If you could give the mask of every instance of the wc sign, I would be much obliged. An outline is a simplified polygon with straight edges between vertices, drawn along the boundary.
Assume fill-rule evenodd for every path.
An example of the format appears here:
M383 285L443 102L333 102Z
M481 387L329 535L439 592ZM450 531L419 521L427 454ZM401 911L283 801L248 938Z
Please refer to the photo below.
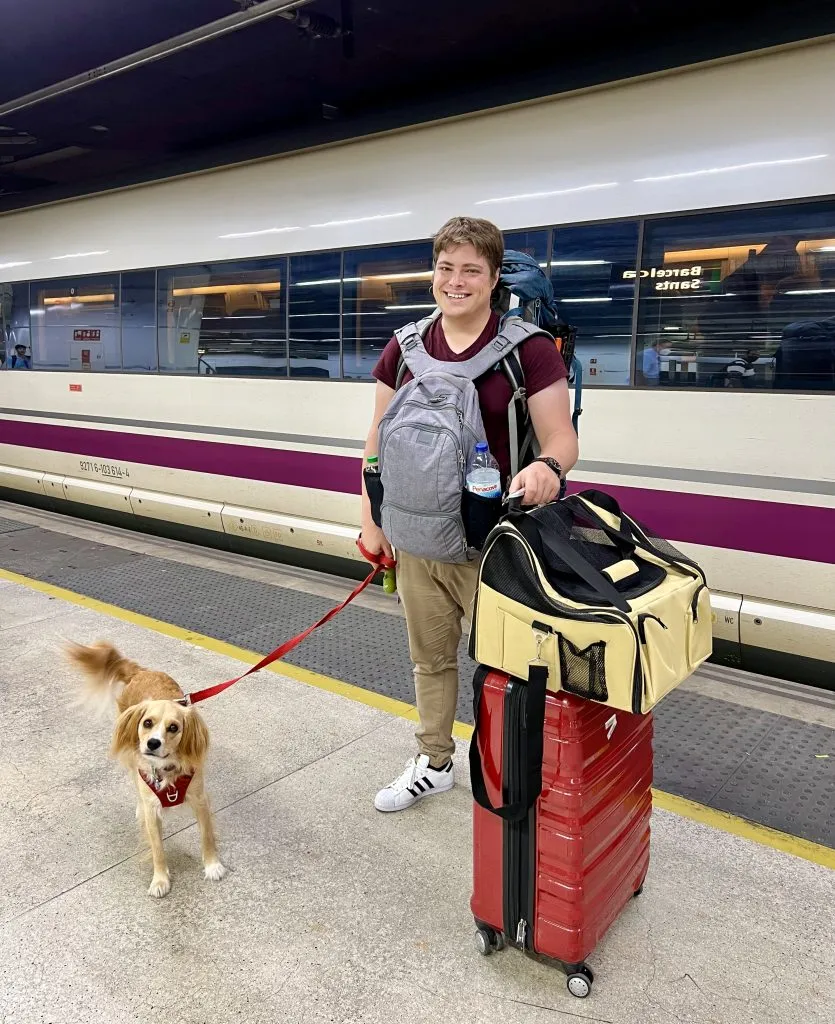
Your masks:
M622 277L624 281L628 281L638 279L642 281L647 280L652 282L654 286L653 290L657 292L678 291L684 292L701 291L704 282L702 266L697 264L683 267L652 267L639 270L624 270Z

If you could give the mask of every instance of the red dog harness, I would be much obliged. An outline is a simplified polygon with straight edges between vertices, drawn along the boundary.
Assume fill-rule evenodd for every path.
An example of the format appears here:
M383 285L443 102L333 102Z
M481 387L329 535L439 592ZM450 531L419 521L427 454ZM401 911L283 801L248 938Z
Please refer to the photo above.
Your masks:
M193 777L192 775L181 775L166 785L151 781L140 771L140 776L147 786L155 793L163 807L172 807L181 805L185 798L190 783Z

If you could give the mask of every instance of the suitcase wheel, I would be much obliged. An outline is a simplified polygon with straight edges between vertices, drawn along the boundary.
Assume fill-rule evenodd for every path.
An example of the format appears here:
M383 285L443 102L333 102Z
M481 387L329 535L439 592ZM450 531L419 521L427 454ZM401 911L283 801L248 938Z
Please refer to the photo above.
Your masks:
M578 998L585 998L590 994L592 985L594 978L592 971L583 964L579 969L569 974L567 980L567 987L569 992L574 996Z
M634 897L637 897L641 895L643 891L644 887L644 883L642 882L640 886L637 888L633 894Z
M494 951L500 951L505 947L504 936L490 928L482 926L478 928L475 934L475 942L476 948L481 955L486 956L490 955Z

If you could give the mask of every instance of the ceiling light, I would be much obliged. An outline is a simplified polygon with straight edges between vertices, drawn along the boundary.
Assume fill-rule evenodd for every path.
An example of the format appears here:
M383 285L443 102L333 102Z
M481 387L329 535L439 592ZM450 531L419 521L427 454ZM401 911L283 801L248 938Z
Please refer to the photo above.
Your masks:
M300 226L288 226L286 227L278 227L249 231L224 234L218 237L222 239L245 238L259 236L292 232L302 230Z
M825 246L812 251L819 252L835 252L835 246Z
M49 259L53 260L58 260L78 258L106 254L110 252L110 250L98 250L99 251L76 252L78 253L63 254L58 256L54 256Z
M564 261L552 261L549 265L553 267L558 266L562 267L577 266L608 265L610 261L602 260L568 260Z
M784 294L793 295L816 294L828 294L835 293L835 288L823 288L821 289L810 289L788 290Z
M343 282L357 282L362 280L362 278L356 277L347 277L345 278L338 278L291 282L291 287L308 286L319 286L335 284L339 284Z
M399 218L413 215L410 211L376 215L317 223L309 225L312 228L321 228L348 225L359 223Z
M0 269L6 269L20 266L29 265L33 262L31 261L9 261L11 262L0 263Z
M558 300L558 302L571 303L591 303L608 302L612 301L612 297L589 297L587 298L581 297L579 298L563 298Z
M556 196L588 191L612 188L618 186L619 182L609 182L605 183L597 183L561 189L520 194L491 198L478 201L474 205L483 205L504 202Z
M762 167L802 163L827 158L829 154L818 154L803 157L751 162L742 164L723 166L657 176L651 176L632 180L637 183L658 182L704 175L718 174Z
M385 310L401 310L424 309L436 309L436 304L432 303L430 304L416 304L394 305L385 306Z

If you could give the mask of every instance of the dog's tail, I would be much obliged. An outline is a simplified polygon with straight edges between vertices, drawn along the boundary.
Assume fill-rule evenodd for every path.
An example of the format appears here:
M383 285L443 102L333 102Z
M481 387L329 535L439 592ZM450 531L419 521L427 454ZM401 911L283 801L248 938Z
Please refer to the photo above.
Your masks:
M105 642L99 642L88 647L74 643L68 645L66 651L67 656L81 671L86 678L86 685L81 696L83 702L97 705L103 710L109 704L117 699L123 688L141 669L138 664L125 658L113 645Z

